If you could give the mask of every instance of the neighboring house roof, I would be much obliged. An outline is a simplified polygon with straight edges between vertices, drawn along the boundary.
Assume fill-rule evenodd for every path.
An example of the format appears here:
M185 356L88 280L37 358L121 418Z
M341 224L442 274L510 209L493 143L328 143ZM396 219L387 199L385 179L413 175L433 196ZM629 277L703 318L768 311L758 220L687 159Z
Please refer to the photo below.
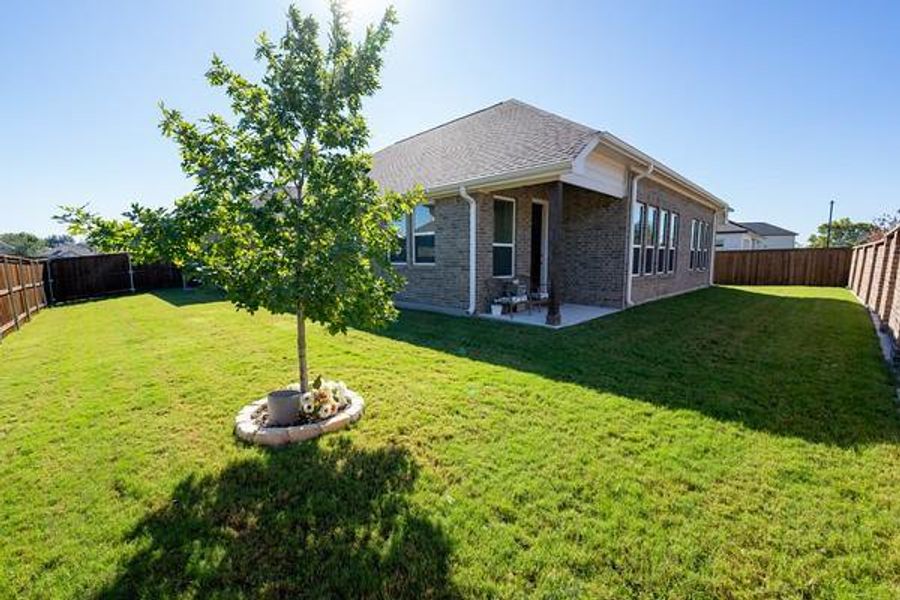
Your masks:
M42 257L47 258L66 258L95 255L97 253L85 244L61 244L47 250L41 254Z
M740 234L747 233L747 229L737 224L730 221L727 221L718 225L716 231L717 234Z
M654 173L668 178L721 209L728 208L726 203L649 156L610 134L572 121L514 99L510 99L448 122L397 142L375 153L371 177L387 190L404 191L419 183L430 193L453 193L458 186L479 183L511 181L526 174L545 173L574 173L587 153L601 145L627 158L628 163L654 167Z
M785 229L765 222L741 222L736 224L761 236L795 236L799 234Z

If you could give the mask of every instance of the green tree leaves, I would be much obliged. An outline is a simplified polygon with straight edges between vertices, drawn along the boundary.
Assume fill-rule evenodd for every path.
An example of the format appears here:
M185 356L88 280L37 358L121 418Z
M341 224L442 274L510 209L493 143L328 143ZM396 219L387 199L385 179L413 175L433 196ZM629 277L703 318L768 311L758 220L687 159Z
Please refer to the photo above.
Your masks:
M832 222L831 247L848 247L867 242L871 236L877 234L880 230L875 224L864 222L854 222L845 216L844 218L836 219ZM810 236L808 243L808 247L826 247L828 240L828 223L823 223L818 228L816 233Z
M266 68L261 82L254 83L233 70L216 55L205 77L212 86L221 88L231 101L232 119L213 114L193 124L178 111L162 105L161 132L178 144L183 171L195 181L194 191L169 210L132 206L124 221L105 220L79 207L68 207L62 217L75 235L84 235L100 249L126 249L146 257L160 257L201 268L203 279L221 287L236 306L253 312L262 307L274 313L298 314L298 335L303 346L302 315L323 324L334 334L351 326L368 327L382 324L396 315L392 297L403 283L387 259L397 239L392 223L423 199L421 188L401 194L382 190L369 177L371 158L365 151L370 135L362 110L362 100L378 90L384 51L397 20L391 7L377 25L369 26L361 42L352 43L343 4L332 1L327 48L319 45L319 23L293 6L288 9L286 33L275 43L264 34L257 39L256 57ZM302 365L305 350L299 350Z

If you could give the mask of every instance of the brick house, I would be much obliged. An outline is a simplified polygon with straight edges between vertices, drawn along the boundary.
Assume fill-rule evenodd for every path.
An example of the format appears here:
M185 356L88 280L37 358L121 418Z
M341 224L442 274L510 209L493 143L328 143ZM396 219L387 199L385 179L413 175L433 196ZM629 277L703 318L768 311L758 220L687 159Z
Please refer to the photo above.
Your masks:
M570 306L594 306L618 309L711 285L716 221L727 213L727 204L666 166L610 134L568 120L516 100L507 100L400 141L374 154L372 176L383 188L401 191L421 183L429 201L397 224L401 240L391 261L408 282L395 301L401 306L464 314L486 313L505 281L520 277L534 287L544 285L551 295L545 321L553 326Z

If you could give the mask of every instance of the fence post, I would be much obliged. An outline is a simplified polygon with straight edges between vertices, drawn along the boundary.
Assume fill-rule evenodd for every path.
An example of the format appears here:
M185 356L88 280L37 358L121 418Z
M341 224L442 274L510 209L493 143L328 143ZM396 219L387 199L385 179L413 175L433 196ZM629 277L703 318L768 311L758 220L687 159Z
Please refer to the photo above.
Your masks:
M23 258L19 257L17 264L17 271L19 279L19 287L22 299L24 303L26 314L26 320L31 321L31 313L22 270Z
M3 258L2 262L7 289L7 298L10 310L14 321L15 329L19 331L20 327L18 316L13 297L13 289L12 280L10 275L9 262L9 258Z
M128 261L128 269L130 285L130 290L133 294L136 290L135 289L133 271L132 265L129 253L125 253Z
M53 273L52 268L53 260L48 258L46 265L47 270L48 284L50 296L48 303L54 303L55 299L53 283Z

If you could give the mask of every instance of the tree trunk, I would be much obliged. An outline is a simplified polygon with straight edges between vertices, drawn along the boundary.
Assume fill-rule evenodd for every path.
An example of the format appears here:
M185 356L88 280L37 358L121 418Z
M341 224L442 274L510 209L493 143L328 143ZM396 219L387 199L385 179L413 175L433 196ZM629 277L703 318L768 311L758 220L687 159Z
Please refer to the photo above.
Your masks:
M300 392L305 394L308 390L308 374L306 344L305 321L303 308L302 304L298 303L296 315L297 325L297 351L299 370Z

